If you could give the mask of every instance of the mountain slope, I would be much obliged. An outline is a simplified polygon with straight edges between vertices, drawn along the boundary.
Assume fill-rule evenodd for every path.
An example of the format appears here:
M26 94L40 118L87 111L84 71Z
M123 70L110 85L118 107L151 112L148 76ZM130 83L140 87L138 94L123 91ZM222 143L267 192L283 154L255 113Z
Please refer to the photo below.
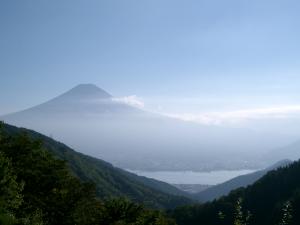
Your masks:
M247 224L252 225L263 225L286 224L296 225L300 223L300 160L285 167L281 168L269 172L259 180L246 188L240 188L231 192L228 196L220 198L221 199L212 202L200 205L181 207L172 212L173 217L176 218L178 225L224 225L233 224L239 214L237 214L237 210L242 213L243 220L246 213L250 211L251 217ZM288 212L291 219L290 223L280 223L286 214L287 205L289 207ZM238 200L241 204L237 204ZM220 212L222 216L220 219Z
M264 155L263 160L267 161L271 161L273 162L281 158L285 158L293 160L298 160L300 157L300 151L299 153L300 145L300 140L297 141L292 143L286 146L280 148L274 149L266 154Z
M254 183L270 171L282 167L286 166L292 163L292 161L288 160L283 160L263 170L248 174L239 176L232 179L223 183L209 188L203 191L193 195L195 198L201 202L205 202L214 200L215 199L219 198L228 194L233 190L241 187L245 187Z
M90 182L83 182L72 175L65 161L56 158L49 152L44 149L41 142L32 139L29 135L23 134L15 134L10 135L4 132L0 123L0 215L0 225L93 225L97 224L110 225L116 224L129 225L154 224L149 221L155 221L155 225L175 225L173 221L165 217L163 210L155 210L147 208L141 204L134 203L124 198L117 198L105 200L97 198L94 184Z
M91 181L96 184L97 196L101 198L114 197L120 197L125 196L137 202L141 202L148 206L158 208L172 208L181 205L190 203L193 201L178 195L185 195L185 193L166 183L143 177L140 177L136 175L112 166L112 165L104 161L79 153L64 145L34 131L22 128L19 128L5 124L4 128L6 132L12 135L25 132L31 137L37 140L41 140L45 149L46 149L60 159L65 160L73 173L83 181Z
M114 97L97 86L89 84L83 84L75 87L61 95L40 105L15 113L0 117L0 119L10 124L35 130L48 136L53 136L60 141L85 154L100 158L122 168L134 170L155 170L159 171L166 170L189 170L198 171L224 169L241 169L260 168L265 166L256 160L252 160L254 155L253 150L261 151L277 146L281 139L259 134L248 130L226 128L219 126L207 126L183 121L145 111L127 104L128 99Z

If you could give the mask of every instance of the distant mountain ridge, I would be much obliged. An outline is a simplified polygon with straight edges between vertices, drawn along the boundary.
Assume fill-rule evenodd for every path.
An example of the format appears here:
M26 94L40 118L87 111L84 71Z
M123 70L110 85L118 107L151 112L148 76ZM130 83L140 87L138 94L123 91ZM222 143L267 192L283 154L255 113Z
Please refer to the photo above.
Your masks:
M300 150L299 152L300 146L300 140L297 141L292 143L292 144L279 148L274 149L270 151L262 157L262 160L268 161L272 161L273 162L279 160L277 159L285 158L293 160L298 160L300 157Z
M201 202L205 202L214 200L219 198L228 194L232 191L241 187L246 187L254 183L261 178L270 171L283 167L290 165L293 162L290 160L281 160L273 165L263 170L262 170L248 174L239 176L232 179L221 184L216 185L206 189L206 190L200 192L193 195L195 198Z

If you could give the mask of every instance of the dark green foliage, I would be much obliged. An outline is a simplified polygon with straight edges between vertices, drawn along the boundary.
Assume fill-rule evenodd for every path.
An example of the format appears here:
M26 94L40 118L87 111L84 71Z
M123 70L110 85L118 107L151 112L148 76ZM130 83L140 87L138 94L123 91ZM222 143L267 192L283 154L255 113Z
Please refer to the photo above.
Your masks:
M251 217L251 214L248 210L246 213L243 211L242 202L243 200L240 198L239 198L236 203L235 207L234 220L234 225L248 225Z
M0 135L0 224L7 225L13 224L18 225L103 225L119 224L130 225L150 224L157 225L170 225L174 222L166 218L161 212L149 210L142 206L124 199L118 199L102 201L96 198L96 192L95 185L90 183L83 183L77 178L71 174L69 169L64 161L54 158L49 152L45 150L42 143L31 138L27 134L21 133L11 135L1 132ZM147 223L147 221L152 219L153 223Z
M292 205L290 201L287 201L284 205L282 209L282 217L280 221L279 225L288 225L292 223L292 218L293 220L292 213L293 213L292 210Z
M288 224L299 225L300 223L300 161L292 164L286 167L275 170L270 172L254 184L246 188L241 188L232 192L227 196L215 201L201 205L197 205L178 208L172 212L172 214L179 224L186 225L186 224L193 225L209 225L234 224L236 213L236 203L239 199L243 199L243 201L240 205L243 218L251 211L251 216L247 222L250 225L269 225L282 224L285 220ZM221 211L225 218L221 221L218 216ZM285 205L289 201L289 208ZM281 211L285 209L285 214ZM245 223L244 218L241 222Z
M8 212L17 208L21 205L22 201L21 190L22 192L23 185L17 183L15 174L13 173L10 160L7 158L0 152L0 210L2 211L6 211Z
M22 197L21 192L23 187L22 183L18 184L16 180L16 177L13 172L10 160L7 158L0 152L0 224L13 224L15 223L15 219L13 213L22 203Z
M47 224L55 225L56 224L73 224L72 215L76 205L84 199L93 199L95 196L94 187L87 184L81 184L79 180L70 174L64 162L54 158L46 151L41 148L41 142L33 141L25 134L13 136L2 136L0 143L0 152L10 159L17 182L24 185L24 189L22 190L23 202L15 211L15 215L19 218L23 218L23 221L32 220L46 221Z
M123 198L119 199L112 199L104 202L104 211L102 219L101 224L106 225L145 225L175 225L174 221L165 217L162 212L158 211L148 210L142 206L131 202L126 199Z

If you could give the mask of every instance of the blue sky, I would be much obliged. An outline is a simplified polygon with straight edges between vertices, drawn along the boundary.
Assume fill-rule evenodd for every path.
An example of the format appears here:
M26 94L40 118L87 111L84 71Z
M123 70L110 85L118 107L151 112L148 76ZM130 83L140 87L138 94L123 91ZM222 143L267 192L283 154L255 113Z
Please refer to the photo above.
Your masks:
M192 113L223 110L238 110L252 108L265 108L284 105L299 105L300 69L300 1L281 0L132 0L3 0L0 3L0 114L18 110L40 103L59 94L80 83L93 83L117 96L128 96L135 95L144 102L148 110L158 110L169 113Z

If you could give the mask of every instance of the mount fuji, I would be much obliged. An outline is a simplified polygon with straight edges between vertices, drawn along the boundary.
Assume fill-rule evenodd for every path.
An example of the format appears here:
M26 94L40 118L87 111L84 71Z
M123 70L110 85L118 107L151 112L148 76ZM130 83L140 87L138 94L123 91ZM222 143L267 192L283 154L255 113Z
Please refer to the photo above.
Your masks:
M277 140L247 130L201 125L183 121L152 113L116 100L111 94L92 84L82 84L53 99L41 104L25 110L0 117L0 119L10 124L35 130L65 143L81 152L110 162L119 167L134 170L192 170L196 171L230 169L245 169L262 167L263 162L258 162L255 158L257 152L275 147Z

